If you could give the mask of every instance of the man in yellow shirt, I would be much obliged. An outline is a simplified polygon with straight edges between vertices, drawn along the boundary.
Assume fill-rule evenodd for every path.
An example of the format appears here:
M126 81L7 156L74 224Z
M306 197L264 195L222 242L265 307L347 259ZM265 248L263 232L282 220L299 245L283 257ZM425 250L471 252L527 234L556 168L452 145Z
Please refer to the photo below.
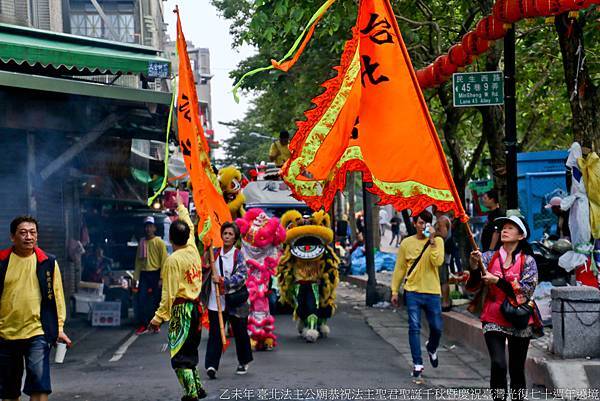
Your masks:
M444 263L444 243L442 238L435 236L435 230L432 224L432 213L423 210L417 217L414 223L418 234L406 238L402 242L399 249L391 286L392 296L391 301L394 306L398 306L398 296L400 284L404 283L404 293L409 323L409 340L414 367L412 377L419 378L424 369L421 353L420 335L421 327L421 309L425 310L430 332L426 346L431 364L435 369L439 362L436 352L441 338L442 331L441 290L439 275L439 267Z
M169 331L168 335L172 366L184 391L183 401L196 401L207 396L201 382L197 366L199 359L198 352L201 336L202 309L199 299L202 283L202 271L201 260L195 242L194 227L187 210L177 195L179 219L172 223L169 232L169 239L173 246L174 252L167 258L163 268L163 288L159 307L150 323L151 331L157 331L163 322L169 321Z
M269 157L270 161L274 162L277 167L281 168L286 161L291 157L291 153L288 148L289 140L289 132L283 129L280 133L279 140L272 143L269 153Z
M24 367L27 373L23 392L31 397L31 401L46 401L51 391L49 356L51 347L58 341L71 345L71 341L63 330L66 315L66 311L60 271L55 258L37 247L38 223L32 216L19 216L11 222L10 228L12 247L0 252L0 400L18 400L21 394L21 386Z
M135 333L140 334L145 333L148 325L160 301L160 290L161 270L168 255L166 245L162 239L156 235L155 217L149 216L144 219L146 237L141 239L137 250L135 264L134 279L137 283L138 295L138 315L139 327Z

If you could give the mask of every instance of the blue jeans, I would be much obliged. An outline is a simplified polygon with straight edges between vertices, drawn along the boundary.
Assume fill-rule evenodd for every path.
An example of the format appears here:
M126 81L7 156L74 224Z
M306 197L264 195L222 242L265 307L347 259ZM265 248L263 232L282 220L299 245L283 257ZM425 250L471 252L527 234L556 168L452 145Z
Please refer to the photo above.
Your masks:
M421 309L425 310L430 332L427 348L428 352L435 352L439 345L443 327L442 320L441 299L440 295L406 291L405 296L408 315L409 327L409 340L413 362L416 365L423 365L423 361L421 351L420 335L421 329Z
M0 338L0 399L17 399L21 394L21 387L23 372L24 368L26 372L26 377L23 392L28 395L36 393L41 393L50 394L51 390L49 356L50 352L50 346L43 336L38 336L24 340L5 340Z

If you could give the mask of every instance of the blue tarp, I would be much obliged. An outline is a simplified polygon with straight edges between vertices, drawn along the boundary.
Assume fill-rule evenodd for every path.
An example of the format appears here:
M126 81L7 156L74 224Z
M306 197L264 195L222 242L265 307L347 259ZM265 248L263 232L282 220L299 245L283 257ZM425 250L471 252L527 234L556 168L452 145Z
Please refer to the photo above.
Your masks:
M393 271L396 263L396 254L377 251L375 254L375 268L376 272L385 271ZM351 254L351 275L362 275L366 273L366 259L364 249L363 247L359 247Z

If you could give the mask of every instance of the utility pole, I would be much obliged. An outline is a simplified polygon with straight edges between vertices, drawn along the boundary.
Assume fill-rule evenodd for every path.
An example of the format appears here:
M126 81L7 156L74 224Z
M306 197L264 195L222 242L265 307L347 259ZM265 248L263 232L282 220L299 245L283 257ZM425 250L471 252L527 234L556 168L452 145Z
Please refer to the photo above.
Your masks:
M365 183L363 178L363 185L362 183L363 193L364 224L365 230L365 246L366 270L368 277L366 292L366 306L372 306L378 302L379 302L377 291L377 284L375 271L374 248L373 217L372 202L372 194L367 190L367 186L373 185L369 183Z
M517 157L517 137L516 114L516 92L515 73L516 69L515 52L515 29L513 25L507 32L504 38L504 91L505 131L506 172L507 188L507 209L518 209Z

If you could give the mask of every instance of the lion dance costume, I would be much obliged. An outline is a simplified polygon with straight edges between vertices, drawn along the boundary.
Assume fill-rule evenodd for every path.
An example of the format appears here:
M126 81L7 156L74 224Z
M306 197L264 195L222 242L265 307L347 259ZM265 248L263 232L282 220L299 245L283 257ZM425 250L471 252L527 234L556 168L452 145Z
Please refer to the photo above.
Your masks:
M250 313L248 319L248 328L253 349L258 350L271 350L276 344L276 337L274 333L274 318L270 313L268 296L270 291L269 284L278 264L280 253L278 247L285 240L286 234L277 217L269 218L262 209L255 208L246 212L243 218L237 218L236 223L240 229L242 237L242 252L248 264L248 278L246 283L249 292L250 306Z
M333 232L330 227L330 216L323 211L318 211L309 216L303 216L297 211L289 211L282 216L282 223L286 230L285 252L280 259L277 276L280 288L280 302L294 306L294 319L298 321L298 331L307 342L315 342L320 336L327 337L330 331L326 321L333 315L335 308L336 288L339 282L339 274L338 269L339 259L329 244L333 241Z
M244 216L245 212L244 208L245 198L242 192L242 175L240 171L233 166L228 166L219 170L218 175L218 180L225 200L230 210L231 214L234 219Z

